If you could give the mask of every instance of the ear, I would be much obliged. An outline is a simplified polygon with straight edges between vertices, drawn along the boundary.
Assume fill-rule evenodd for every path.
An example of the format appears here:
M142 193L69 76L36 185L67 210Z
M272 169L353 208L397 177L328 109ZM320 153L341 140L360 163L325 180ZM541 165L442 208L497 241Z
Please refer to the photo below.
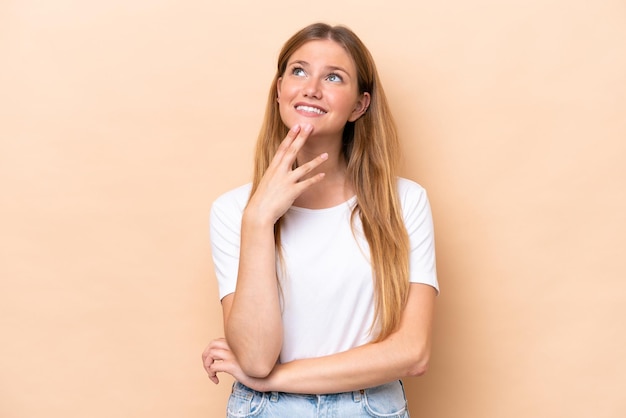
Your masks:
M356 103L353 111L348 120L351 122L353 122L360 118L367 110L370 104L371 97L369 92L363 92L359 97Z
M279 98L281 94L281 91L282 77L279 77L277 80L276 89L277 87L277 94L276 101L279 102Z

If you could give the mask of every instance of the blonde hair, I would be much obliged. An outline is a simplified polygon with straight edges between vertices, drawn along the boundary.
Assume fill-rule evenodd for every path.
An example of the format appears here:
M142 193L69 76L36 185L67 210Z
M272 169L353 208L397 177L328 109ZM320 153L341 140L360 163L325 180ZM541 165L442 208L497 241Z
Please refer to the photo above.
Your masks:
M408 263L409 241L397 194L396 177L400 151L396 128L371 55L360 39L348 28L341 26L332 26L322 23L316 23L304 28L291 37L284 45L278 57L277 70L268 95L265 117L257 140L253 182L251 194L255 192L279 145L289 131L280 116L276 99L278 78L284 74L288 60L294 52L304 44L312 40L329 39L341 45L354 60L357 70L359 93L368 92L371 96L369 108L357 121L346 123L342 139L343 151L347 164L347 176L355 191L357 203L352 214L352 223L356 215L360 217L364 235L369 245L374 278L375 300L375 324L379 330L375 337L377 341L386 338L398 327L408 295L409 285L409 267ZM280 249L280 237L281 219L275 223L275 240L277 253L282 260Z

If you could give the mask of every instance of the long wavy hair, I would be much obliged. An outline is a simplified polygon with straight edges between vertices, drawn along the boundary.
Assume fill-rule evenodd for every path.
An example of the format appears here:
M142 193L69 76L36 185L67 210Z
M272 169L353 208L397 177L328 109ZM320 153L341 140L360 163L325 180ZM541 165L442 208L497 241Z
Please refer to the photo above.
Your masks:
M375 321L372 329L377 328L376 341L386 338L398 327L408 296L409 286L409 239L404 223L397 193L397 170L400 152L397 131L371 54L359 38L349 29L343 26L332 26L322 23L315 23L304 28L291 37L284 45L278 57L277 70L269 91L265 116L256 145L253 183L251 195L255 192L279 145L289 131L280 117L277 99L277 82L279 77L283 76L289 59L296 50L309 41L330 39L342 46L356 64L359 93L369 92L371 97L368 110L356 121L347 123L343 131L342 144L343 153L347 163L347 178L355 189L357 203L352 214L352 226L356 215L360 218L364 235L369 245L375 292ZM275 225L275 242L277 253L281 259L280 218Z

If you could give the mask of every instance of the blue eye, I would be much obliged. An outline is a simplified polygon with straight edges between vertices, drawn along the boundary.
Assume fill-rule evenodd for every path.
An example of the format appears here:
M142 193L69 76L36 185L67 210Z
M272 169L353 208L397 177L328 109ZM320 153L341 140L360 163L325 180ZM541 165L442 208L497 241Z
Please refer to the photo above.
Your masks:
M327 76L327 80L333 82L339 82L343 81L342 77L339 75L335 73L332 73Z
M292 74L298 76L304 76L305 74L305 72L303 68L299 67L294 67L292 70Z

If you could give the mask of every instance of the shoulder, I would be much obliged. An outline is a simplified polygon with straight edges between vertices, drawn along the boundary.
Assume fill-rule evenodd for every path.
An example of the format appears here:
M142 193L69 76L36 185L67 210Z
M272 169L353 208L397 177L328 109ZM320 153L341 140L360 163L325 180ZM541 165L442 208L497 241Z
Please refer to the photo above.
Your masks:
M425 188L416 182L402 177L397 177L397 185L398 197L400 202L403 207L417 204L421 202L427 201L427 194Z
M412 180L402 177L397 177L397 187L399 192L411 193L411 192L415 193L419 193L425 191L424 187Z
M212 217L235 218L240 217L247 204L252 186L253 184L249 183L230 190L224 193L215 199L211 207L211 211Z
M404 178L398 178L397 183L398 197L400 205L407 228L422 223L425 219L429 219L431 216L431 210L429 200L427 194L426 189L419 184L411 180Z
M252 186L251 182L246 184L230 190L217 197L213 203L212 208L218 208L228 209L243 208L247 204Z

